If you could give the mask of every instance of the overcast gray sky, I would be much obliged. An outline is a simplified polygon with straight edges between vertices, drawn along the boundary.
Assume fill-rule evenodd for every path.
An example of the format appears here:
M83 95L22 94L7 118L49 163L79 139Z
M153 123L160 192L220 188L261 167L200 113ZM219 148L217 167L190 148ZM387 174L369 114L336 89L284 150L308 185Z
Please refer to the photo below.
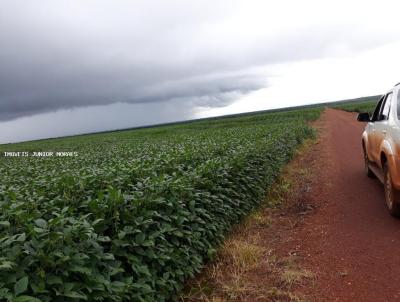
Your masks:
M400 80L400 32L399 7L395 1L296 1L207 0L193 1L77 0L45 0L37 1L15 0L0 0L0 143L120 128L201 117L295 105L382 93Z

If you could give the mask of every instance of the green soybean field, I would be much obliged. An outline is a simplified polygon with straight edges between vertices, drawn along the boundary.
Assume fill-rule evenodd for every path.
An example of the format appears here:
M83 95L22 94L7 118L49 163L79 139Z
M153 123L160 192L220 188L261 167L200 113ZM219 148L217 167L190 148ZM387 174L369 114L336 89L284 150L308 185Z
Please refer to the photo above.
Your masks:
M377 96L359 98L354 101L342 102L332 106L334 108L339 109L350 112L357 112L359 113L364 112L368 112L371 116L381 96Z
M0 146L0 301L175 301L186 280L200 271L205 262L213 257L217 248L231 228L265 199L265 193L279 174L283 166L291 159L297 146L315 134L308 122L319 118L320 108L308 108L211 119L150 128L103 133L4 145Z

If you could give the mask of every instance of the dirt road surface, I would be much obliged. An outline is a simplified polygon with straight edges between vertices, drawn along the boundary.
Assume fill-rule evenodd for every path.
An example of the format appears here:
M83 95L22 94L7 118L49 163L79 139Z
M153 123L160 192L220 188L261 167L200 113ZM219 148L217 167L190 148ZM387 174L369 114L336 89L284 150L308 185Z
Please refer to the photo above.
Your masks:
M306 218L303 225L297 233L296 241L305 266L315 273L314 284L306 286L301 290L313 301L400 301L400 220L390 216L385 205L383 187L377 179L370 179L364 174L361 144L361 133L366 125L355 120L356 115L339 110L327 109L322 116L320 129L321 133L318 157L318 167L314 173L315 177L313 189L313 194L318 207L315 213Z

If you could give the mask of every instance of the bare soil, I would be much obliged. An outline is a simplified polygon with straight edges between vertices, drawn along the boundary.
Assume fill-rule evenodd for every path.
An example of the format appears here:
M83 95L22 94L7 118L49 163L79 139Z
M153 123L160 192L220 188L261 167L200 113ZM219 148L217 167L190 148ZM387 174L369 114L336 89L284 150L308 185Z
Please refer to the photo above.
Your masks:
M383 187L377 179L370 179L364 174L362 157L361 136L365 124L357 122L354 114L328 108L322 116L320 128L321 132L319 149L321 156L313 176L313 202L319 205L318 210L306 218L297 233L297 243L305 266L315 273L314 285L305 285L301 290L313 301L400 301L400 220L390 216L385 205Z

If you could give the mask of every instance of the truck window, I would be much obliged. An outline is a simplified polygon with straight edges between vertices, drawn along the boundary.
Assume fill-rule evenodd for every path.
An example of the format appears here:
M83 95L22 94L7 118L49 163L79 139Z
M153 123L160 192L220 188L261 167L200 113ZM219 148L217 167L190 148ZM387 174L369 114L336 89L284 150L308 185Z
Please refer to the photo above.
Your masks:
M373 121L373 122L378 120L379 114L381 110L382 104L385 97L386 96L382 96L379 101L375 109L371 120Z
M381 113L380 120L388 120L390 111L391 100L392 98L392 93L389 93L386 98L385 103L384 105Z

